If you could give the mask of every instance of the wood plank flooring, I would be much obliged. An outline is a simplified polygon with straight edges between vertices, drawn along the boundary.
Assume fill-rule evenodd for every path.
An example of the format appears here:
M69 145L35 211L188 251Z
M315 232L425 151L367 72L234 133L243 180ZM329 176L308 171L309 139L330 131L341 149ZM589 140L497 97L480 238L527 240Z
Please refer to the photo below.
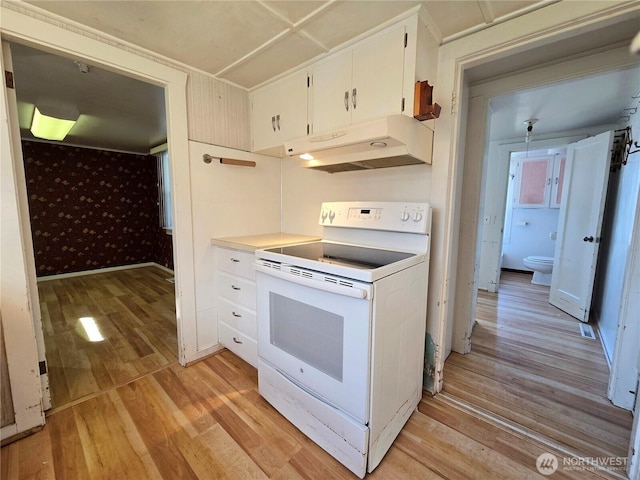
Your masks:
M128 382L177 361L177 336L174 285L166 280L171 274L157 267L149 266L96 274L38 282L48 370L53 409L58 408L80 399ZM104 338L100 341L92 341L81 319L95 325L95 332Z
M1 448L0 475L3 480L31 478L68 479L313 479L357 479L354 475L301 433L269 405L257 392L257 371L230 352L224 351L185 368L176 364L62 409L49 416L44 430ZM543 479L536 469L537 456L553 450L457 406L443 397L425 397L377 469L366 478L381 480L477 479L486 480ZM558 470L553 479L589 479L612 478L601 472Z
M512 272L503 272L498 294L479 292L477 319L472 336L472 352L467 355L451 354L445 363L443 392L492 415L516 424L569 451L585 457L627 457L632 418L630 412L613 406L606 397L609 372L600 341L581 337L578 321L548 303L549 288L531 284L529 275Z
M256 369L225 350L185 368L174 362L142 376L58 408L47 417L47 424L41 431L3 447L0 452L0 479L5 480L32 478L63 479L318 479L357 479L349 471L289 423L258 394ZM567 416L575 420L566 427L586 446L592 442L599 453L609 440L586 439L584 431L575 429L581 414L605 435L618 438L630 414L621 414L612 421L600 422L609 407L602 393L603 371L590 364L595 342L575 345L567 339L574 334L563 316L519 312L516 304L530 301L532 292L509 292L507 278L501 296L508 300L506 305L491 298L480 299L485 317L480 314L478 339L469 363L462 362L466 357L452 356L445 367L445 393L431 398L426 394L377 469L367 479L540 480L544 478L586 480L625 478L622 472L578 468L566 463L575 459L562 444L557 449L509 421L506 410L511 407L525 426L530 415L544 425L541 409L529 414L532 403L542 402L544 410L564 409L556 417ZM560 467L550 478L539 473L535 463L542 453L556 454ZM549 346L538 341L545 332L564 353L555 360ZM518 319L533 315L542 326L523 325L524 334L516 334ZM486 415L490 404L502 405L499 415ZM578 359L586 357L584 371L577 366L582 363L572 359L574 350ZM545 370L552 369L557 378L543 379ZM623 443L616 440L615 452L620 453ZM122 281L111 289L124 289ZM515 344L523 351L511 351Z

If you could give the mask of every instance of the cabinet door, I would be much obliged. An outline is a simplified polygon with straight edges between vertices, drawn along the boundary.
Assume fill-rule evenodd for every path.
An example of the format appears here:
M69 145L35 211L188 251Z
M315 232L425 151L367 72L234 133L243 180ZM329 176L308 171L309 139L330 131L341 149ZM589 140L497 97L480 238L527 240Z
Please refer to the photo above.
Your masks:
M259 89L252 93L252 151L258 151L283 145L284 141L305 135L307 123L307 71L300 71Z
M313 82L311 96L312 133L319 133L343 127L351 123L352 105L351 101L352 67L352 49L347 50L334 55L327 59L316 64L313 68Z
M405 26L401 25L355 48L353 52L353 68L351 98L353 108L355 99L355 107L352 112L352 123L357 123L396 114L402 113L403 76L404 72L404 46Z
M563 186L566 158L566 154L555 158L552 180L550 204L550 208L560 208Z
M546 156L542 157L520 159L518 162L518 172L515 192L514 207L519 208L545 208L549 206L549 201L551 188L551 177L553 169L553 156Z

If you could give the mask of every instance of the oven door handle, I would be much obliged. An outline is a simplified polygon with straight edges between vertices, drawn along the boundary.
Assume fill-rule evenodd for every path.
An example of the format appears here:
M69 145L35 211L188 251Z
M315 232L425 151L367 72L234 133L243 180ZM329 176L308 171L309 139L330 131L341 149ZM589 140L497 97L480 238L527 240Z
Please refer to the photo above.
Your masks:
M266 267L261 264L256 262L254 265L255 270L280 279L302 285L328 292L360 299L367 299L369 293L367 290L355 287L344 286L318 280L310 279L286 273Z

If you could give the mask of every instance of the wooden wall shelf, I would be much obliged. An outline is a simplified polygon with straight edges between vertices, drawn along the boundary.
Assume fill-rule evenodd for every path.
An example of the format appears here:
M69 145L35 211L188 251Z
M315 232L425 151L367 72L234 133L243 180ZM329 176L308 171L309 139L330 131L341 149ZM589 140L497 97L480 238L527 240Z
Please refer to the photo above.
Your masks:
M256 161L241 160L237 159L232 159L217 157L212 156L208 154L203 154L203 161L208 164L212 162L214 159L218 159L220 164L226 165L230 165L248 167L256 167Z

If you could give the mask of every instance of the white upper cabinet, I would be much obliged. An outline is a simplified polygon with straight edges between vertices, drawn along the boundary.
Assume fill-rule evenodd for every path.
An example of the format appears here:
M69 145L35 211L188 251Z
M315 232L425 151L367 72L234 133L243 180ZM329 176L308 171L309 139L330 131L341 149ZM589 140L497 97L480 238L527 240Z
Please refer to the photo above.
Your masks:
M402 113L405 37L405 25L400 25L344 51L339 52L316 64L312 67L311 112L311 133L317 133L394 114Z
M516 181L514 193L514 208L559 208L564 178L564 167L566 160L566 155L550 155L531 158L518 159L516 165Z
M387 116L401 113L413 117L414 82L437 79L437 65L438 45L418 16L414 15L369 36L347 47L338 49L305 68L251 92L250 96L252 121L252 151L270 155L283 156L283 142L314 133L316 134Z
M306 71L299 71L255 91L251 93L252 137L252 150L278 156L282 156L283 145L285 140L306 135L307 131L307 103L308 77Z

